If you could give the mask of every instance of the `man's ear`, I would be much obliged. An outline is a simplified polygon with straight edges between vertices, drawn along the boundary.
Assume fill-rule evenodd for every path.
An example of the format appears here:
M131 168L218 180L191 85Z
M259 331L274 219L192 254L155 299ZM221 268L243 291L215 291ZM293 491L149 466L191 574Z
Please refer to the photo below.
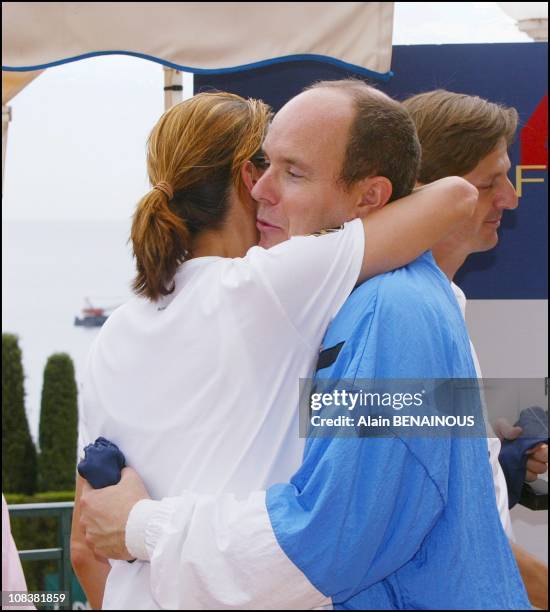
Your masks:
M246 161L241 170L241 178L243 182L249 193L251 192L253 188L257 181L261 178L262 170L258 169L251 161Z
M372 212L383 207L391 198L393 188L390 180L385 177L376 176L363 179L361 182L359 193L360 198L356 207L357 217L363 217Z

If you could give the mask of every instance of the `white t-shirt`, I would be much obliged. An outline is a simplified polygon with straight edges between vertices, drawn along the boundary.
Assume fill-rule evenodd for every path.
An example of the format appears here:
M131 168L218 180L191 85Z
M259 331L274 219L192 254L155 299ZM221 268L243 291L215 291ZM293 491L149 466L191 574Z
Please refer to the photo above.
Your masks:
M157 302L135 297L111 314L91 349L83 386L79 449L103 435L123 449L127 462L141 475L153 500L175 496L186 490L207 494L234 493L239 497L289 479L301 464L304 440L298 437L298 404L299 378L311 377L326 328L356 285L364 253L364 231L362 221L356 219L341 230L321 236L296 237L269 250L253 246L243 258L202 257L185 262L176 272L174 293ZM104 608L148 609L157 608L149 589L149 563L114 562L105 589Z
M515 542L512 526L508 502L508 495L506 481L498 459L501 447L501 443L495 433L487 417L485 405L483 402L488 440L488 446L498 509L502 525L509 539ZM453 282L450 283L463 315L465 318L467 299L462 289ZM480 380L482 376L479 361L475 348L470 339L470 345L472 356L476 371L477 376Z

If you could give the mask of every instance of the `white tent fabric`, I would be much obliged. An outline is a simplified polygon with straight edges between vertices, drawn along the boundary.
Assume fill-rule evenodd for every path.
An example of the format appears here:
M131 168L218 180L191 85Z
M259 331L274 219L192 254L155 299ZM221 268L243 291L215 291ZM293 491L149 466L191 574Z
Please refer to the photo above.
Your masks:
M10 109L6 104L46 68L92 56L112 54L127 54L159 62L169 68L197 73L234 71L286 60L323 60L351 69L356 73L385 79L390 77L394 2L234 2L2 2L2 174L4 173L5 155ZM178 77L168 69L167 82L172 85ZM167 108L175 102L175 93L167 96Z
M113 53L126 53L151 59L182 70L198 73L211 71L218 72L256 66L286 58L303 59L323 59L367 73L374 72L384 76L390 69L393 20L393 2L269 2L263 3L241 2L3 2L2 7L2 42L3 70L39 70L61 63L94 55Z

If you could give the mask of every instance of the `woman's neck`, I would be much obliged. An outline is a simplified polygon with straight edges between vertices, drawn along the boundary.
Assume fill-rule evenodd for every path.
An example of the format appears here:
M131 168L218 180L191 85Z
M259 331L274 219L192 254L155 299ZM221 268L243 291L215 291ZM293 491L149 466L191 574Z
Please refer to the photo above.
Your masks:
M242 236L234 228L229 231L225 228L221 230L204 232L194 240L191 249L191 254L193 258L199 257L212 256L228 257L231 258L244 256L248 249L256 243L249 240L244 240Z
M259 237L255 222L255 211L252 204L240 202L233 193L230 206L227 216L221 228L216 230L206 230L194 239L190 249L192 257L216 256L233 258L244 256L249 249L258 243Z

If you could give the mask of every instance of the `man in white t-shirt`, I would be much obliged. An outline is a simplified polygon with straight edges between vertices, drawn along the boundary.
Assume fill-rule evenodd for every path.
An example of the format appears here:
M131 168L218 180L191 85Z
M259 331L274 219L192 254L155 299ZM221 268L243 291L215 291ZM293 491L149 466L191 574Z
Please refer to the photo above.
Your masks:
M265 517L265 510L253 508L248 501L200 499L192 495L180 500L183 505L163 506L160 516L155 502L144 502L136 506L128 523L126 535L129 548L138 552L141 559L149 559L153 569L154 592L161 606L201 605L211 607L216 604L231 607L230 601L237 602L243 607L283 605L285 601L295 602L298 579L293 580L281 570L277 562L277 540L288 557L317 589L318 599L313 596L309 600L312 606L347 600L362 589L371 593L369 601L398 607L400 598L405 596L402 586L408 583L408 598L413 587L422 604L441 605L446 594L451 598L447 603L454 607L462 601L487 607L498 600L488 597L483 580L497 580L504 585L499 605L506 608L523 607L524 603L514 567L510 562L494 521L496 513L485 520L467 521L472 532L485 528L489 530L477 544L492 555L492 537L501 554L491 558L484 556L481 581L474 579L469 585L457 583L445 589L442 580L437 591L425 584L413 586L414 576L429 570L424 576L432 587L437 576L431 566L434 562L429 550L423 551L425 537L433 527L427 512L417 526L410 515L407 519L412 530L409 542L398 538L378 560L367 579L342 586L346 577L340 576L342 583L329 585L331 570L325 568L322 581L316 580L315 555L322 555L324 549L330 562L328 541L335 545L329 534L332 528L331 524L316 523L319 549L315 554L315 538L308 537L309 555L306 559L292 553L295 542L283 542L279 536L299 533L299 513L294 515L292 506L288 509L290 520L285 524L284 514L277 510L272 501L278 496L276 491L271 496L269 517ZM347 218L342 210L337 210L332 202L323 196L329 184L337 180L353 183L355 168L354 146L348 147L342 177L334 172L336 159L323 170L322 161L313 151L309 157L303 153L308 151L307 135L303 129L295 135L290 122L279 120L277 131L270 132L266 141L265 150L269 169L258 182L253 193L259 202L258 226L262 234L262 245L270 246L295 233L297 227L303 228L309 221L312 228L339 224ZM461 553L446 562L464 563L464 570L475 577L480 555L473 546L455 542ZM314 98L317 105L325 103L323 86L316 92L311 92L292 105L294 126L302 113L304 117L313 110L311 106ZM431 274L434 291L441 297L443 292L448 299L449 289L445 290L437 271L428 260L412 268L412 283L416 274ZM380 205L379 193L392 190L392 182L383 180L374 185L362 204L366 209ZM439 521L438 494L428 483L424 493L427 507L433 504L433 521ZM470 376L474 370L466 367L470 352L466 343L461 354L466 370L448 370L458 377ZM349 549L339 547L350 564L354 546L363 546L369 542L359 538L349 543ZM87 501L107 500L113 491L86 493ZM87 512L86 522L91 540L98 544L97 530L92 529L91 515ZM120 490L136 476L128 470L120 486L112 488ZM381 476L378 465L370 464L373 482ZM274 537L267 534L269 523L277 515ZM333 516L337 517L336 505L342 513L342 504L333 497ZM413 479L409 493L422 494L422 487L416 487ZM362 126L354 125L352 136L360 139ZM420 462L414 478L423 478L420 474L427 464ZM478 444L475 451L481 464L484 457ZM444 537L440 529L437 536L449 543L450 531ZM357 608L362 602L360 598L346 607ZM428 343L431 330L428 325L423 342ZM422 309L422 301L416 295L414 304ZM395 165L399 165L399 151L394 151ZM458 329L464 324L453 318L453 325ZM263 569L265 565L268 571L270 559L273 563L271 574ZM134 500L147 496L142 489ZM327 152L330 147L331 134L327 133ZM439 556L447 549L435 546ZM391 541L392 528L384 532ZM394 584L391 578L399 573L400 578ZM439 348L432 354L436 364ZM492 501L484 498L483 503L494 503L494 490ZM444 572L443 557L438 572ZM412 465L403 455L403 461L413 469ZM395 486L395 479L389 479L388 485ZM393 520L399 517L399 512L390 515ZM219 502L221 511L212 510ZM330 154L325 152L326 161L330 161ZM405 502L405 496L400 496L399 503ZM331 482L331 475L327 473L327 482ZM289 497L280 497L290 504ZM447 301L449 313L453 306ZM429 317L430 324L439 325ZM415 335L410 326L407 333ZM427 555L423 562L418 556ZM371 478L370 473L365 473L365 478ZM345 463L333 467L343 468ZM478 500L471 501L472 508ZM270 544L262 545L270 538ZM223 541L223 547L215 544ZM459 340L462 347L464 338ZM343 491L343 504L346 498Z
M466 295L452 280L470 254L492 250L498 243L498 232L504 212L518 207L517 194L507 175L511 165L507 150L515 136L518 118L515 109L507 108L478 97L440 90L415 95L403 102L416 125L423 152L419 176L419 183L428 183L441 177L453 175L462 176L479 190L479 198L473 217L432 249L435 260L449 279L463 314L466 308ZM513 548L532 603L540 609L548 606L548 575L546 566L514 544ZM500 515L507 534L513 542L506 482L498 461L491 461ZM527 460L527 479L532 480L547 471L548 451L547 444L532 450ZM490 450L492 457L499 457L501 443L491 431ZM479 361L472 343L472 352L478 377L482 377ZM508 428L514 437L520 433L517 428Z

